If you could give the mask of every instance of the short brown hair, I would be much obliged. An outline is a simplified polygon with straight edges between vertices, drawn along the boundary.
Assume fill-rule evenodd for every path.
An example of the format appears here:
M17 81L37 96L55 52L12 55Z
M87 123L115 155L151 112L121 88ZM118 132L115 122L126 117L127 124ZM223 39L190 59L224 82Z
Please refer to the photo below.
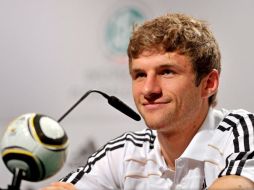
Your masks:
M220 64L221 57L219 48L215 38L209 28L206 22L194 18L183 14L173 13L175 14L167 14L146 22L142 25L134 27L133 32L130 39L128 50L129 63L131 66L132 59L138 58L144 51L155 52L172 52L176 51L181 54L186 55L191 59L193 66L194 71L196 75L196 85L198 86L203 78L208 74L215 68L220 74L221 68L221 62ZM209 98L209 105L215 105L216 93Z

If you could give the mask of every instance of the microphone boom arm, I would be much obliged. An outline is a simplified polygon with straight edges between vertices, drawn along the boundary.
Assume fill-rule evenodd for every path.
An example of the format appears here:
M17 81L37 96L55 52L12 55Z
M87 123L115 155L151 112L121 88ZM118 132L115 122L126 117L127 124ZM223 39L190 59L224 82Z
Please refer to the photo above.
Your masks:
M76 106L80 103L91 93L95 92L100 94L107 99L109 104L128 116L137 121L141 120L141 117L134 111L124 103L120 100L114 96L110 96L103 92L98 90L89 90L70 108L58 119L59 124Z

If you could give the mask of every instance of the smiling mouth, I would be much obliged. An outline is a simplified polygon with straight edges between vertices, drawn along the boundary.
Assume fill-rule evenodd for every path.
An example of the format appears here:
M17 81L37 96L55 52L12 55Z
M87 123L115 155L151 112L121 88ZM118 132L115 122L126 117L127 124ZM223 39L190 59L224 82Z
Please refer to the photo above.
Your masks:
M170 100L166 100L162 101L149 101L151 102L147 101L146 101L141 104L145 106L148 105L156 105L167 104L171 102Z
M166 104L166 102L149 102L147 103L143 103L144 106L149 105L155 105Z
M141 104L147 109L151 110L154 109L158 109L165 105L169 103L170 102L149 102Z

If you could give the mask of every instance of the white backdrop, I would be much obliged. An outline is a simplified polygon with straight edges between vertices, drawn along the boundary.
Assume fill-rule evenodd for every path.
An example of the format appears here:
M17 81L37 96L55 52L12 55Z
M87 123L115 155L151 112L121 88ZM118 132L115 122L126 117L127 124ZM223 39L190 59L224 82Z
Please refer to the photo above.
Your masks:
M154 17L169 12L183 12L208 21L218 40L222 53L222 71L218 107L224 107L229 109L244 108L254 112L252 75L254 67L252 58L254 39L254 1L250 0L193 0L189 1L179 0L127 0L123 1L109 0L12 0L0 0L0 62L1 66L0 73L0 129L1 135L10 121L22 114L31 112L42 113L57 119L76 101L88 90L96 88L113 95L117 96L134 108L131 96L130 81L128 74L128 67L124 49L126 45L131 22ZM71 143L67 162L62 170L55 176L40 183L22 182L22 189L35 189L58 179L79 164L85 164L87 155L110 139L119 135L128 130L140 130L143 126L143 122L135 122L107 105L106 100L97 94L92 94L67 117L61 123L67 132ZM4 189L11 181L11 175L0 160L0 187Z

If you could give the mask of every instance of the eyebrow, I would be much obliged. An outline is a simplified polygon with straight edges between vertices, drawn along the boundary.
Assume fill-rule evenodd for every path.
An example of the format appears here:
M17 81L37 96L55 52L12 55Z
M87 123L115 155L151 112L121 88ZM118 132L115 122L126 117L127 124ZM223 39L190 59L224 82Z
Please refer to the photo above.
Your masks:
M175 67L176 66L177 67L179 65L172 63L174 64L170 63L164 63L166 64L159 65L158 68L162 68Z
M141 72L143 72L143 70L138 68L134 69L130 69L130 73L129 71L130 75L131 75Z
M164 63L166 64L157 65L159 66L155 67L155 69L166 68L174 67L178 67L178 65L173 63ZM131 68L131 72L135 72L142 71L144 70L138 67L136 68Z

